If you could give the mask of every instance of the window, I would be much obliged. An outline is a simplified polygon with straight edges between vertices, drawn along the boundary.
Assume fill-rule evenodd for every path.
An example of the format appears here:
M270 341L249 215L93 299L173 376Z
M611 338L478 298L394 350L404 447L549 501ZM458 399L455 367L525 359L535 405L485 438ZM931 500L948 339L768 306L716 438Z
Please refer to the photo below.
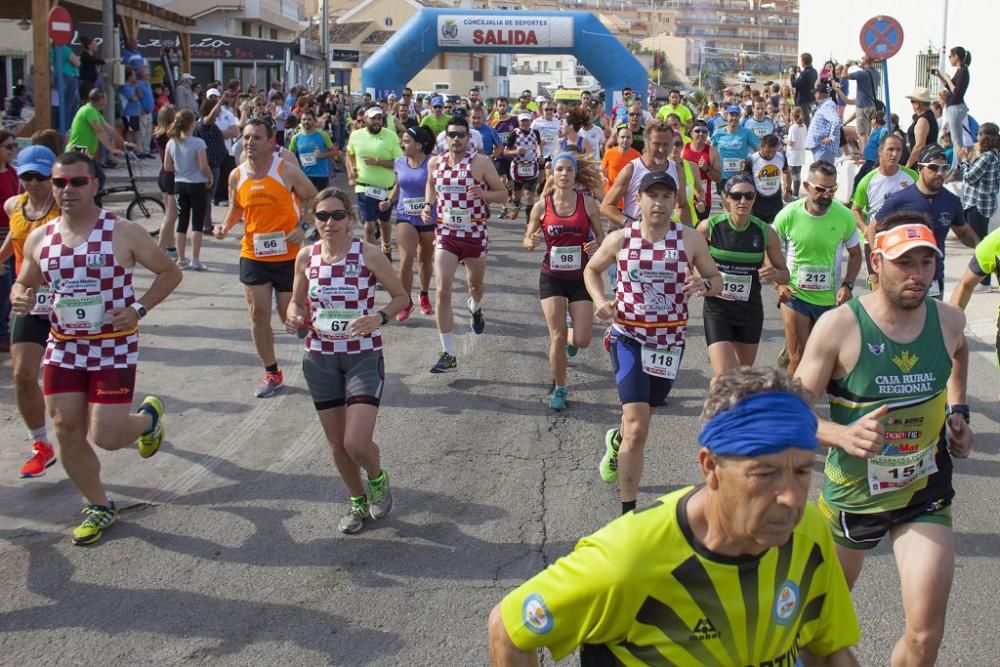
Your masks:
M560 60L556 60L554 65L554 69L559 70L563 69L562 68L562 61Z
M248 37L252 36L252 23L248 21L242 21L242 35Z
M274 28L270 28L270 39L274 40L278 40L279 39L278 34L278 30Z

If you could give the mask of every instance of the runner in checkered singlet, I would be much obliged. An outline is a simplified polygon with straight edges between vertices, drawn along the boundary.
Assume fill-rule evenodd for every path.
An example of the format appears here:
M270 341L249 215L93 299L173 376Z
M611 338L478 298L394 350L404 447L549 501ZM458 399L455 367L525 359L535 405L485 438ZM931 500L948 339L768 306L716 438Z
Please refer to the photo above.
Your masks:
M623 513L634 509L643 465L643 452L653 411L665 402L678 372L684 349L688 299L693 296L717 296L722 288L722 280L705 240L694 228L670 221L677 199L677 184L667 172L659 171L646 174L639 185L640 220L608 235L584 270L584 280L595 305L595 316L602 321L614 320L610 334L610 353L622 409L621 426L608 431L605 437L605 455L600 464L601 477L608 483L618 482ZM615 298L607 301L602 275L612 263L618 263Z
M384 364L380 329L410 302L389 261L379 247L354 237L350 228L356 221L350 194L329 187L317 194L312 216L321 241L298 252L295 262L292 298L287 311L286 326L290 333L308 326L302 371L339 471L351 497L349 510L339 523L339 530L348 534L360 531L366 518L379 519L388 514L393 504L386 471L381 466L379 449L372 439L384 382ZM392 298L382 311L376 307L376 282L382 285ZM367 486L361 478L362 467L367 474Z
M474 333L481 334L486 326L481 308L488 244L486 225L490 203L502 204L506 199L506 191L492 162L483 153L469 154L469 126L465 118L451 118L446 128L448 152L432 158L428 166L429 175L422 218L425 224L432 224L431 206L437 206L437 235L435 246L436 317L442 349L438 362L432 367L431 372L438 373L454 370L457 366L453 334L454 322L451 304L454 275L459 263L466 265L466 279L470 295L468 303Z
M130 414L138 352L138 322L148 311L166 298L181 281L181 271L157 247L143 228L100 209L93 203L98 187L94 162L82 153L71 152L58 156L52 169L52 184L63 216L32 232L25 244L23 267L11 292L15 315L27 315L35 305L35 292L38 287L49 286L52 298L51 331L45 355L43 385L48 411L52 414L63 465L70 478L90 503L84 510L85 520L73 533L73 543L79 545L94 543L117 518L117 511L102 485L96 455L88 440L88 434L101 449L118 450L137 442L140 455L146 459L156 453L164 437L163 404L154 396L145 397L137 414ZM138 262L157 276L147 292L137 300L133 292L132 269Z

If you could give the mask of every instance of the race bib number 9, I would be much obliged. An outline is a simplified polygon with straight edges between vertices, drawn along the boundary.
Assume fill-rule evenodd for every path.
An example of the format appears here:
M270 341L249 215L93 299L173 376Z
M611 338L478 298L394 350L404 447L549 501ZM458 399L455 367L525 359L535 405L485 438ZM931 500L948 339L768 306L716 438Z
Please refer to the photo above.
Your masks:
M935 459L935 447L931 446L922 451L909 454L890 456L875 456L868 460L867 471L870 493L874 496L898 490L934 473L938 470Z
M270 233L255 234L253 240L254 256L259 257L279 256L288 253L287 244L284 233L279 231Z
M77 297L59 296L54 303L54 309L61 329L81 333L94 333L99 332L103 324L105 311L103 297L99 295Z
M666 349L659 349L642 347L642 368L645 373L652 376L672 380L676 379L677 373L679 369L681 353L679 349L670 348Z
M553 246L550 252L549 264L551 269L558 271L575 271L580 269L582 265L582 246L567 246L565 247Z
M53 301L53 296L49 287L40 287L36 289L35 302L30 314L38 316L48 317L52 311Z
M362 315L361 310L335 309L322 308L314 311L313 325L322 337L335 340L345 340L351 337L348 332L349 323Z
M817 291L830 290L832 287L832 272L829 266L800 266L797 272L797 287L802 290Z
M749 300L751 289L752 279L752 275L738 275L723 273L722 275L724 280L722 291L720 298L729 301L734 301L745 302Z

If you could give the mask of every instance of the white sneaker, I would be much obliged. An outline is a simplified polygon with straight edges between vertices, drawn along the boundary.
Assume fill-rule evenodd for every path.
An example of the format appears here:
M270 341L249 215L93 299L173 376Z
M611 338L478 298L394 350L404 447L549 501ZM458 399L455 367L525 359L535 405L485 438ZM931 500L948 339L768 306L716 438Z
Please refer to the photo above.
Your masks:
M199 259L193 258L190 262L190 268L196 271L203 271L208 270L203 263L201 263Z

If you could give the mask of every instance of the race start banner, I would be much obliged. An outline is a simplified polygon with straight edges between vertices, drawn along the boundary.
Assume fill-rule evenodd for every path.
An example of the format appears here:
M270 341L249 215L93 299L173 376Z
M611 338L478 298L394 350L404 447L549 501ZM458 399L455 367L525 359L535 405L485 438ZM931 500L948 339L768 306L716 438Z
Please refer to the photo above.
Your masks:
M454 15L445 14L437 16L437 42L439 47L478 47L515 46L527 49L538 48L572 48L574 40L573 18L568 17L534 16L528 14L512 14L506 17L493 14L471 15L466 14Z

